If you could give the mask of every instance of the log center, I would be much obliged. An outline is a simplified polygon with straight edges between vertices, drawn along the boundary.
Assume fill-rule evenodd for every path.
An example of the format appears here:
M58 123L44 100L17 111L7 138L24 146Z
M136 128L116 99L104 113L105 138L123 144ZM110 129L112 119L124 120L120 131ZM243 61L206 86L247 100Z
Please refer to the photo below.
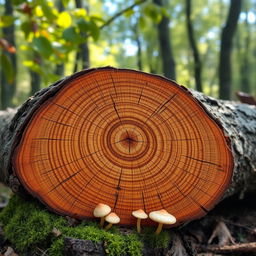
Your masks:
M113 122L109 125L110 129L102 136L106 136L104 148L104 152L110 161L118 165L122 168L129 168L140 163L139 166L143 166L148 162L144 159L150 160L155 152L156 146L150 146L150 141L156 142L156 136L153 130L147 125L143 125L142 121L129 118L126 120Z

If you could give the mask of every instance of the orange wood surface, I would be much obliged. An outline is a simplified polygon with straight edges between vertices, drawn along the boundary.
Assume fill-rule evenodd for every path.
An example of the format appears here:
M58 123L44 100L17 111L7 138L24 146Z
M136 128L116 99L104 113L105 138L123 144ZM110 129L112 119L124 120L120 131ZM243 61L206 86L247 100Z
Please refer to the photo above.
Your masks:
M233 165L232 156L222 131L190 94L174 83L163 78L130 70L100 69L89 72L74 79L67 84L53 97L46 101L32 117L24 133L14 158L15 172L26 189L58 213L78 218L93 217L92 213L97 203L108 204L121 219L121 224L134 225L136 221L131 212L140 208L144 209L146 213L163 208L176 217L178 224L202 216L215 205L225 190L230 181ZM149 220L143 220L143 224L149 225L154 224Z

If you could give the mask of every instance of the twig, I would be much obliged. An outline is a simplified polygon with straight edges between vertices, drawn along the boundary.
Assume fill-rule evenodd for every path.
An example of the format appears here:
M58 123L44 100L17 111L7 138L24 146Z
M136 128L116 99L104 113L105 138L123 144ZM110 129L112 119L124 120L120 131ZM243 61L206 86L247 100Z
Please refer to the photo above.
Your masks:
M221 246L208 246L204 248L203 247L204 251L208 251L216 253L226 254L235 255L239 254L240 256L241 254L243 255L247 253L247 255L254 255L256 252L256 242L251 242L253 243L248 243L229 245Z
M129 6L126 8L117 13L110 18L103 24L100 27L99 25L99 30L100 30L111 24L115 19L119 17L123 14L129 10L133 9L136 6L140 5L148 0L139 0L141 1L136 1L135 3L130 6ZM92 34L91 33L87 33L84 37L85 39L89 38Z
M139 0L141 1L136 1L135 3L130 6L129 6L126 8L117 13L110 18L103 24L98 28L102 29L110 24L117 18L122 15L126 12L133 9L135 7L142 4L143 3L147 1L145 0Z
M246 229L250 231L254 231L256 229L254 228L250 228L244 225L237 223L235 223L225 219L221 219L224 220L222 221L231 225L232 225Z

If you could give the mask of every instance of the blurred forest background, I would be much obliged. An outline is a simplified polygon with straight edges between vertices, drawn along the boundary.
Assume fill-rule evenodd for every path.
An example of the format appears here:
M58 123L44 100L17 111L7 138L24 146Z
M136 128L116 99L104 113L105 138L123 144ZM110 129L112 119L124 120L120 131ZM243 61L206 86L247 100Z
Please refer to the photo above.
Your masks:
M164 75L187 87L202 91L206 94L217 98L228 99L236 99L235 92L241 91L256 95L256 0L185 0L181 1L171 0L100 0L0 0L0 109L17 106L40 89L51 84L60 78L85 68L110 65L116 67L131 68Z

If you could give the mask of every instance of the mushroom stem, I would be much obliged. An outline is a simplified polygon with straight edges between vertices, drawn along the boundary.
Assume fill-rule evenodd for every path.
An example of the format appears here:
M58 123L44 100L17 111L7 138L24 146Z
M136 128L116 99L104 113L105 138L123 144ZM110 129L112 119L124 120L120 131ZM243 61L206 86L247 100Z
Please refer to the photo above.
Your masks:
M161 231L163 226L163 223L159 223L157 228L155 232L156 235L160 234Z
M105 230L109 230L112 226L114 224L110 223L105 227Z
M141 233L141 227L140 222L141 224L141 219L138 218L137 221L137 232L140 233Z
M102 228L104 224L105 220L105 216L103 217L101 217L100 224L101 229Z

